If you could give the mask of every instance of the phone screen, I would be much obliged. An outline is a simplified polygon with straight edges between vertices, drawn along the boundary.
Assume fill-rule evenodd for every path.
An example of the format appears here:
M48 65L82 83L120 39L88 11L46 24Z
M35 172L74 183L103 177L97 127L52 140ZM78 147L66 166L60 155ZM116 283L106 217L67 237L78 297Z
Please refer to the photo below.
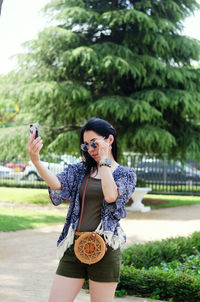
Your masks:
M31 133L31 136L36 128L35 140L39 135L39 124L37 123L32 123L34 124L30 124L30 135Z

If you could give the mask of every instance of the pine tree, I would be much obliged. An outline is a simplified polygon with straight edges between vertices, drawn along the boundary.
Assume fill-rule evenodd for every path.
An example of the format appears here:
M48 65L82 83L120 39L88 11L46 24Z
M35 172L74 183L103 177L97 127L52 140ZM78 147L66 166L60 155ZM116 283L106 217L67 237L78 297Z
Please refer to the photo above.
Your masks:
M170 157L183 157L200 158L200 140L198 139L200 132L199 118L200 114L200 82L199 69L192 66L193 61L199 61L200 48L199 41L182 35L183 20L194 12L199 6L196 0L113 0L107 1L85 0L52 0L44 9L58 25L47 28L39 34L36 40L26 43L28 49L27 54L20 57L19 74L23 74L24 82L14 89L12 97L16 98L15 102L19 104L26 117L26 121L38 121L42 126L42 130L46 152L53 151L58 153L72 152L77 150L79 129L90 117L95 116L106 119L117 129L121 150L147 153L166 154Z

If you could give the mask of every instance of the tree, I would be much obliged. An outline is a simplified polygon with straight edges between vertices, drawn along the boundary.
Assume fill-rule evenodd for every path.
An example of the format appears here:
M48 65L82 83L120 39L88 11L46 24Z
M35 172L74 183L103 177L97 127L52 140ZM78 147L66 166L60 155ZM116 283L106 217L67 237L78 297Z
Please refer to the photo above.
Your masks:
M192 66L192 62L199 59L200 49L198 41L182 35L183 20L199 7L197 0L137 0L113 0L107 1L85 0L52 0L44 9L58 25L47 28L39 34L36 40L26 43L27 53L19 57L19 71L23 76L23 85L17 85L17 89L13 89L12 97L20 106L30 122L36 121L41 124L46 148L44 152L55 151L60 153L77 151L78 133L80 128L89 117L96 116L106 119L116 127L121 147L124 151L132 151L146 153L166 154L170 157L183 157L200 158L200 143L198 139L200 132L199 118L200 110L199 94L200 90L200 83L199 69Z
M11 123L14 119L16 115L19 110L19 106L18 105L11 102L8 100L5 104L5 101L0 99L0 128L3 127L7 126L6 125Z

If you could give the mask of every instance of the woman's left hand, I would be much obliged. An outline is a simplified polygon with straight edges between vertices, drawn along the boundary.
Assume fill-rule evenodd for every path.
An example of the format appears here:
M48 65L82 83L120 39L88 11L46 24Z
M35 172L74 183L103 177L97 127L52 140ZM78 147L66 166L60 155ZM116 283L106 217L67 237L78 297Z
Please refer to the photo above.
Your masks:
M101 159L109 157L110 153L111 147L109 143L104 140L106 139L98 139L100 140L96 140L95 143L96 144L98 149L98 153L100 158Z

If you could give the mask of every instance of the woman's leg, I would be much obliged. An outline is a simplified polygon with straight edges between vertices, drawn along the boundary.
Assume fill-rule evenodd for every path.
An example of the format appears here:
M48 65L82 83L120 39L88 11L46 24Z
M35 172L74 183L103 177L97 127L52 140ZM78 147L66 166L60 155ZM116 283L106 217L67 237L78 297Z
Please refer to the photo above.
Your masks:
M91 302L113 302L114 298L115 291L117 286L117 282L97 282L90 280L89 281L89 282Z
M82 287L85 280L85 279L72 278L66 277L59 275L55 275L54 281L52 286L48 302L73 302L75 298L80 291Z

